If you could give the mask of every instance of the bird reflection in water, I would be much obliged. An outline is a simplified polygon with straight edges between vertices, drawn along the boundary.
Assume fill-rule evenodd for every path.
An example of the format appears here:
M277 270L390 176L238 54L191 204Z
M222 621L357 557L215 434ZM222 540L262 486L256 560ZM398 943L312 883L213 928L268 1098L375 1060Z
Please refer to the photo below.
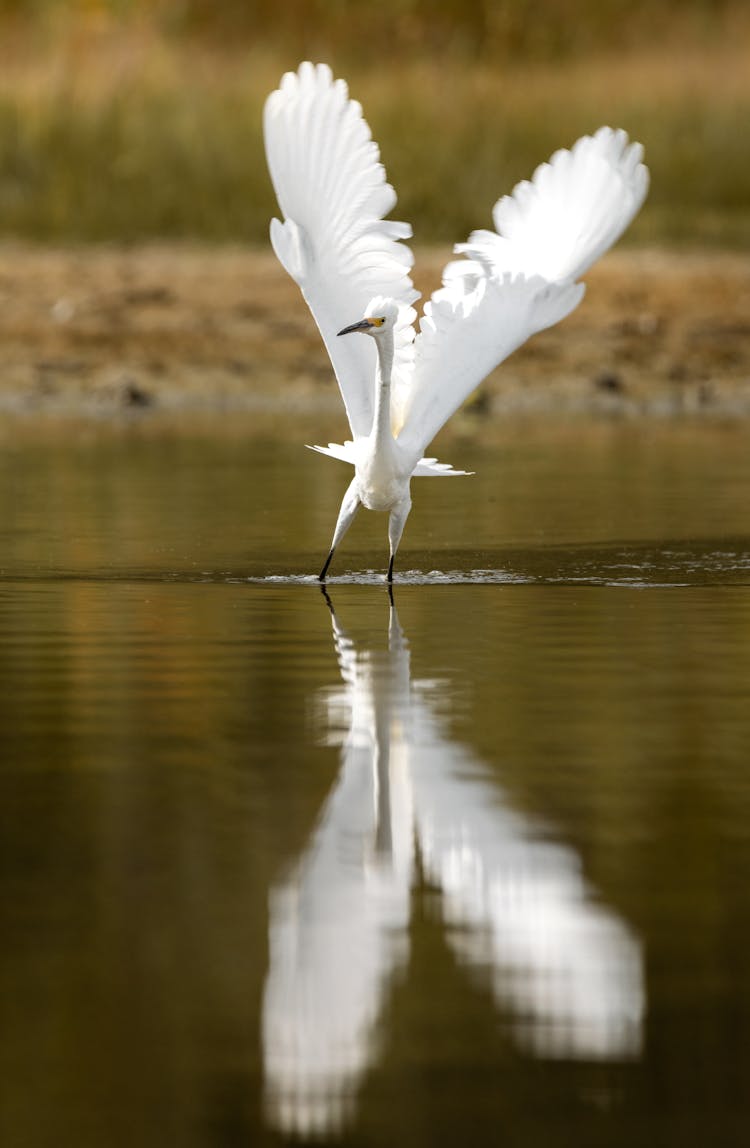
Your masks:
M538 1057L622 1060L640 1053L644 997L641 946L622 920L601 905L583 876L579 857L571 847L551 842L549 827L512 809L489 771L467 748L448 739L438 714L439 684L429 681L411 682L409 648L391 600L387 651L358 647L341 626L326 593L331 612L334 643L344 686L324 693L325 720L331 744L341 744L341 770L312 839L293 871L272 890L270 908L270 965L264 994L263 1033L267 1113L273 1126L304 1136L336 1131L350 1114L358 1085L377 1056L378 1021L386 994L408 959L408 929L412 897L422 884L440 890L447 942L460 963L482 970L519 1046Z

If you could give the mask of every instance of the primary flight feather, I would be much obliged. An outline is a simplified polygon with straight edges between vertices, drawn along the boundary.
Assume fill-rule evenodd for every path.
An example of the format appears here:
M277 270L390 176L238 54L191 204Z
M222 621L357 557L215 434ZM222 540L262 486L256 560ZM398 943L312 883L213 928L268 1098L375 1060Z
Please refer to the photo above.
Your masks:
M627 133L604 127L556 154L494 206L495 231L477 231L455 249L463 257L445 267L442 286L427 302L416 333L414 303L419 296L409 275L414 257L404 241L411 237L410 225L385 219L397 202L360 106L326 65L301 64L297 73L287 73L265 104L264 131L268 166L284 221L272 220L271 241L278 259L299 286L324 339L342 395L353 438L347 444L313 448L354 465L355 475L344 496L328 556L319 577L323 582L335 550L360 507L389 512L389 582L396 553L411 505L410 481L413 476L453 476L466 474L422 455L439 430L484 378L531 335L565 318L581 300L585 287L576 281L621 235L641 206L649 186L640 143L629 143Z

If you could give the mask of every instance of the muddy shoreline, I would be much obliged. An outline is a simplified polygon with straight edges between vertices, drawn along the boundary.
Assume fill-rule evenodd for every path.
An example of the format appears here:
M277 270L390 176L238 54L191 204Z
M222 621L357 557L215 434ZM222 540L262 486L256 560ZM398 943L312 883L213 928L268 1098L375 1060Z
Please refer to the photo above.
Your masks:
M269 252L235 248L168 246L50 249L8 245L0 249L0 417L28 420L79 417L106 421L158 415L160 421L191 415L256 414L272 422L274 415L340 412L340 404L327 357L300 294ZM750 418L750 263L738 254L628 250L613 252L587 276L588 294L577 311L561 325L535 337L494 373L459 415L459 422L485 423L505 414L679 418ZM436 288L447 250L418 250L415 279L423 293Z

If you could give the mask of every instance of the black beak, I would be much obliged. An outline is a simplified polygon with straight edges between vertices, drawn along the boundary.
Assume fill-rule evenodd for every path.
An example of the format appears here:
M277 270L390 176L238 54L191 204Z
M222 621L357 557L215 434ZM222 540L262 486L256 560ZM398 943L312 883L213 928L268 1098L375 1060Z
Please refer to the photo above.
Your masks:
M339 336L358 331L366 331L370 329L372 325L369 319L365 318L358 322L346 327L337 333L337 336Z

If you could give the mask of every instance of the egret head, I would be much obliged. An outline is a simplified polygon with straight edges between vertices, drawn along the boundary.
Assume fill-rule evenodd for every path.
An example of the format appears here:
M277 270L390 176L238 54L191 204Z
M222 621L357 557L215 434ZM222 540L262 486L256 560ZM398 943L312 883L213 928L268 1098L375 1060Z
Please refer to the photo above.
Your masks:
M387 331L393 334L399 316L399 308L395 301L379 297L372 300L368 306L364 318L346 327L336 334L341 335L356 332L368 334L376 338L382 337Z

